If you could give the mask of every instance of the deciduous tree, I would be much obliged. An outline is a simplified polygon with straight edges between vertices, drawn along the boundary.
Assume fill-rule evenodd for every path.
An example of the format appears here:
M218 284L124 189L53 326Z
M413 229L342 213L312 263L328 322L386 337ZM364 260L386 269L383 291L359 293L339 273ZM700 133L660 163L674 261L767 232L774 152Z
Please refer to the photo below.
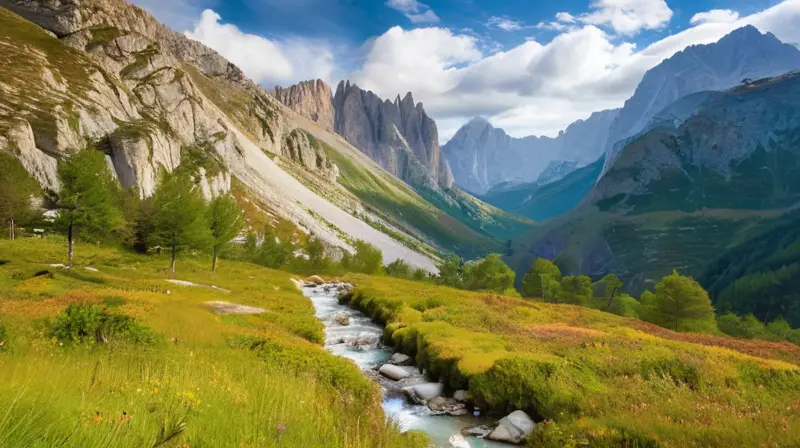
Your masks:
M680 275L675 271L670 275L665 277L655 286L655 296L653 302L655 323L677 331L701 331L716 328L716 323L711 302L707 292L692 278Z
M548 300L548 292L553 292L551 287L546 287L554 281L558 283L562 277L560 269L552 262L542 258L538 258L531 266L528 272L523 279L522 290L523 297L534 298L541 298L546 301ZM550 296L550 301L554 298Z

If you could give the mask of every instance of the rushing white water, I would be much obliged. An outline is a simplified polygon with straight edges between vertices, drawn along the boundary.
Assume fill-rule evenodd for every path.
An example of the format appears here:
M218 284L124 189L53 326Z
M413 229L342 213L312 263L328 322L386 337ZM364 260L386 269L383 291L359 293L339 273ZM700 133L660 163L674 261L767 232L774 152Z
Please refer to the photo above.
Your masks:
M303 292L312 302L316 310L316 315L325 324L326 340L326 349L337 355L350 359L366 372L371 379L376 379L375 369L389 360L392 354L391 349L380 344L382 328L358 311L338 303L338 285L321 285L313 287L304 287ZM455 417L446 415L435 415L425 406L411 404L394 388L390 388L392 380L384 379L380 381L384 391L383 407L387 417L394 419L403 431L420 430L426 432L434 444L443 447L450 447L449 438L460 433L462 428L479 426L491 422L483 418L472 416ZM512 446L468 436L467 440L472 448L490 448L509 447ZM335 320L347 314L349 325L341 325Z

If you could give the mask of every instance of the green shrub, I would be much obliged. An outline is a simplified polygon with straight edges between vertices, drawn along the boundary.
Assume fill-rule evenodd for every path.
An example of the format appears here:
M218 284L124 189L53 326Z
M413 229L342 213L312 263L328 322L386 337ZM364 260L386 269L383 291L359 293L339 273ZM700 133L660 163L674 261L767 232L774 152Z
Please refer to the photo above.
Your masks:
M94 304L71 304L61 312L49 326L49 334L64 344L93 344L114 342L118 341L123 342L148 344L154 342L154 336L148 328L136 322L134 318L124 315L111 313L106 309Z
M410 278L412 275L412 267L408 263L401 259L397 259L385 267L386 274L394 277L403 278Z
M702 383L698 370L693 366L685 364L676 359L662 359L660 360L649 360L641 362L641 371L642 377L646 380L656 377L668 378L673 380L678 385L685 385L693 390L698 390L702 389Z

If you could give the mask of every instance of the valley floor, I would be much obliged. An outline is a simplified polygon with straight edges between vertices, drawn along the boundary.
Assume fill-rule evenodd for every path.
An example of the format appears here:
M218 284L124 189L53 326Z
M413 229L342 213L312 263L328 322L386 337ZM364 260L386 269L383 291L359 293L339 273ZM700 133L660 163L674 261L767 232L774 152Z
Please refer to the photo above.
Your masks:
M0 410L0 447L204 447L427 447L426 437L416 433L401 434L382 412L380 391L351 362L323 351L324 331L311 303L291 282L292 274L224 260L216 273L209 272L209 259L186 256L179 259L177 276L168 273L169 259L161 256L144 256L88 245L77 245L75 268L56 267L66 257L63 241L57 238L0 241ZM467 389L476 406L499 415L521 408L540 422L528 442L530 446L753 446L790 447L800 438L800 347L789 344L675 333L634 320L576 306L548 304L397 279L350 274L344 279L357 287L343 300L386 326L383 337L452 390ZM71 343L52 330L68 304L95 304L116 315L130 316L147 328L148 338L126 341ZM221 311L259 312L227 303L266 310L258 314L216 314Z
M223 261L216 274L209 273L209 259L179 259L177 279L223 289L169 283L168 258L157 256L142 256L79 244L73 270L50 266L64 261L66 249L59 240L26 239L14 242L0 241L0 324L2 345L0 349L0 447L257 447L274 446L315 447L427 447L426 439L416 434L402 435L382 417L380 391L350 362L325 352L320 345L324 338L322 324L315 318L313 306L292 283L290 274L243 263ZM95 303L115 313L132 316L154 334L152 343L65 344L50 334L48 325L68 304ZM217 315L209 309L208 301L221 301L265 309L266 313L251 315Z

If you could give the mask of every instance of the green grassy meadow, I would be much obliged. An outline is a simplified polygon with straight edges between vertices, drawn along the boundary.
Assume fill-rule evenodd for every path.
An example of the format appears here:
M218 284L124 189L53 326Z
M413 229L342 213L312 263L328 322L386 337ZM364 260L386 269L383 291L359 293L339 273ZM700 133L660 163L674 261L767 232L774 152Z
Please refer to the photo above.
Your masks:
M0 354L3 387L0 392L0 447L266 447L427 447L425 438L417 434L401 435L382 415L379 390L351 362L323 351L323 326L314 316L313 306L290 281L292 275L244 263L222 261L216 273L209 272L210 258L187 255L178 260L178 279L229 289L229 293L209 288L181 286L167 283L169 259L165 256L145 256L83 244L77 245L75 269L54 268L48 265L65 261L65 243L56 237L44 239L0 240L0 327L5 329ZM108 343L64 343L50 335L49 324L68 304L88 304L134 318L153 335L153 342L144 345L112 340ZM266 314L217 316L203 305L208 301L224 301L267 309Z
M795 446L800 438L800 348L790 344L673 332L647 323L577 306L549 304L482 293L469 292L409 281L350 275L346 279L358 287L343 300L386 323L385 340L409 355L452 390L468 389L476 404L500 414L520 408L546 423L540 424L529 441L529 446L655 446L674 447L697 446Z

